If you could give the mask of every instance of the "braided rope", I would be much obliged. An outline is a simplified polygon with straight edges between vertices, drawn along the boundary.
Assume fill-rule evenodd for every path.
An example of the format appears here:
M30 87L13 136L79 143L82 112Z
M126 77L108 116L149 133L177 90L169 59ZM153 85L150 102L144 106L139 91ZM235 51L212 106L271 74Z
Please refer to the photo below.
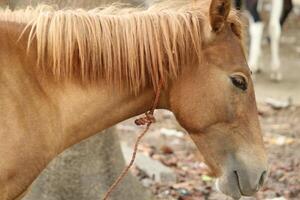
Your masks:
M151 109L151 110L146 112L144 117L139 118L135 120L135 123L137 126L146 125L146 127L143 132L142 131L138 137L137 138L134 147L133 153L129 164L125 167L121 173L111 186L109 188L105 194L103 198L103 200L108 200L108 199L111 194L124 178L127 175L135 160L138 148L138 146L141 140L147 132L149 129L152 123L155 123L154 110L157 108L159 100L160 94L163 84L163 82L161 81L157 91L156 93L155 100Z

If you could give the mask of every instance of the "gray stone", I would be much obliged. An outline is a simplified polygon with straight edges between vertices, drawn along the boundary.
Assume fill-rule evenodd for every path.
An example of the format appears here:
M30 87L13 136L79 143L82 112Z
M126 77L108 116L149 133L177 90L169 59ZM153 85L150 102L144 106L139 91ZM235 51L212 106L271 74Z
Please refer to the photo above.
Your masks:
M135 165L146 173L148 176L153 177L155 181L166 183L167 182L176 182L176 175L174 171L170 168L164 165L160 162L140 153L137 153L135 161ZM124 143L121 143L121 146L126 162L129 163L131 159L133 150Z

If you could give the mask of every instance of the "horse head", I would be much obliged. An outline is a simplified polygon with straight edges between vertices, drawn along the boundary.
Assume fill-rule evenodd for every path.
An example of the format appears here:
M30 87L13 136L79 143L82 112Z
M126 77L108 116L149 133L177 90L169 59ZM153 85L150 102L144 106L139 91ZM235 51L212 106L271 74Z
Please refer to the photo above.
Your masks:
M252 195L262 186L266 178L267 172L267 159L263 143L261 129L259 123L251 72L248 67L237 29L228 19L230 11L230 0L212 0L208 12L209 19L203 31L205 36L202 52L202 60L200 63L183 67L182 72L178 78L170 84L169 99L170 108L174 113L178 121L188 132L203 156L206 163L211 169L214 175L218 177L217 182L217 187L224 193L235 198L239 198L243 195L247 196Z

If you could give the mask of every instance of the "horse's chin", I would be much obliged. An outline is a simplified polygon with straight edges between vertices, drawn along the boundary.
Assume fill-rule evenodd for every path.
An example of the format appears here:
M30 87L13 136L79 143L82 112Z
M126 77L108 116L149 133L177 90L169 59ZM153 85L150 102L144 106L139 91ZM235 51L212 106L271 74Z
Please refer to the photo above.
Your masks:
M221 177L217 179L215 185L216 183L216 186L217 190L228 196L229 196L235 200L237 200L241 198L242 196L241 191L240 193L239 183L233 179L227 179L230 177Z

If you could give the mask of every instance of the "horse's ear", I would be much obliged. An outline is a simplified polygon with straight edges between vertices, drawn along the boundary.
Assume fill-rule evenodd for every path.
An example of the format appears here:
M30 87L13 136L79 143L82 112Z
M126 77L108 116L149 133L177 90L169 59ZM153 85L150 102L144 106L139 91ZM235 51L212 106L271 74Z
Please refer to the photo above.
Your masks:
M231 0L212 0L210 6L209 14L210 22L212 29L214 32L218 32L222 30L229 14L231 7Z

